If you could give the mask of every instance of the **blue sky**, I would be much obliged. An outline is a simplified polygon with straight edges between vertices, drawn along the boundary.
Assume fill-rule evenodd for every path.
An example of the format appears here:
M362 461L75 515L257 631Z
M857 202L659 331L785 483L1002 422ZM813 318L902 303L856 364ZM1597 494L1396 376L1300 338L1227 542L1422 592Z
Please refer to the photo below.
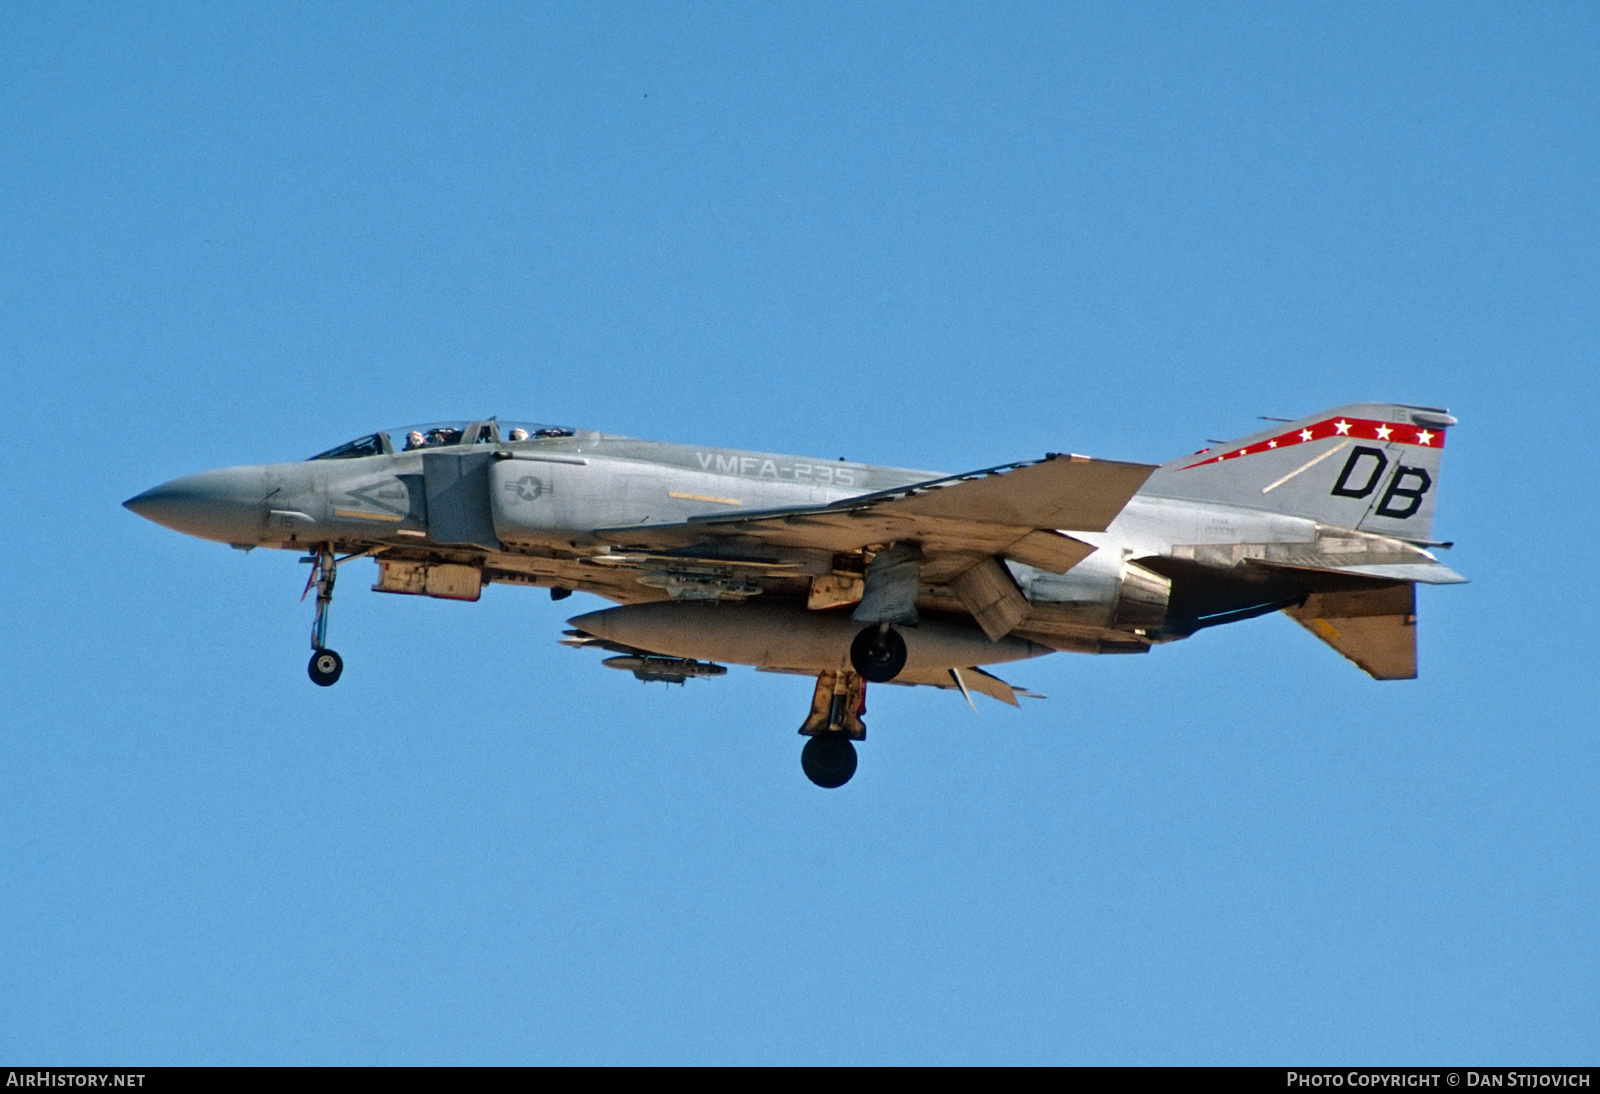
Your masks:
M18 444L0 470L9 515L0 737L0 1057L31 1063L523 1062L1594 1063L1600 1037L1594 460L1582 443L1599 392L1600 17L1586 4L846 5L8 5L0 13L0 403ZM145 487L206 467L300 458L381 426L490 413L656 438L959 471L1064 450L1153 463L1286 417L1366 399L1448 406L1462 419L1446 451L1436 530L1472 584L1420 592L1420 680L1377 684L1279 615L1208 632L1140 658L1049 657L1002 674L1051 696L1018 711L910 689L874 688L859 775L832 794L810 786L797 763L809 683L735 668L722 680L644 686L556 643L565 619L599 603L495 586L475 605L370 595L363 563L341 580L331 630L348 670L328 691L306 680L304 569L284 552L241 553L167 532L118 508Z

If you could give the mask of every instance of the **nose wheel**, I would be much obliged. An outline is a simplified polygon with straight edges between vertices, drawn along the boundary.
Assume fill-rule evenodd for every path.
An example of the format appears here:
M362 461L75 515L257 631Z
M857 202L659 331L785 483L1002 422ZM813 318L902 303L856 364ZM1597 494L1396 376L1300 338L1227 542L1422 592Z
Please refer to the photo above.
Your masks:
M313 653L308 668L309 676L314 683L324 687L331 686L340 678L343 668L343 662L339 654L330 649L319 649Z
M305 560L313 563L313 570L302 596L302 601L314 584L317 591L315 616L311 634L311 645L313 652L308 668L310 679L319 686L326 687L333 685L342 676L343 662L338 653L326 647L325 639L338 562L331 546L323 545L316 554Z

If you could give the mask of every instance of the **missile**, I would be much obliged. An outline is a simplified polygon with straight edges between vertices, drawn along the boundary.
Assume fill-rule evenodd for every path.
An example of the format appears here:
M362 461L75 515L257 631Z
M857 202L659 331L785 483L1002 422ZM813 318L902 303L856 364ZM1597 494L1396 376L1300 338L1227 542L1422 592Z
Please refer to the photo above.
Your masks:
M601 663L608 668L630 671L641 681L675 683L681 685L690 677L714 677L726 674L726 668L719 665L675 658L640 655L626 655L606 659Z
M809 611L801 606L769 603L664 601L618 607L574 617L568 622L580 631L610 643L671 657L815 672L832 671L850 668L850 644L863 627L841 611ZM896 628L905 640L908 657L904 673L922 673L1019 660L1048 654L1051 649L1010 635L992 642L978 627L926 618L919 626Z

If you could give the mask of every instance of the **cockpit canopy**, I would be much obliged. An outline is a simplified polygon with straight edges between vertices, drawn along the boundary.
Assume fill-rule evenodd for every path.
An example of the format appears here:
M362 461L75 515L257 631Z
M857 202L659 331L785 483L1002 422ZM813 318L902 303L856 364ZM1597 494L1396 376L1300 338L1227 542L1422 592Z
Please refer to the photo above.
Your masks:
M414 425L385 430L362 437L313 456L312 460L357 458L467 444L520 444L573 436L575 432L573 428L537 423L515 422L500 423L495 418L483 421L457 421Z

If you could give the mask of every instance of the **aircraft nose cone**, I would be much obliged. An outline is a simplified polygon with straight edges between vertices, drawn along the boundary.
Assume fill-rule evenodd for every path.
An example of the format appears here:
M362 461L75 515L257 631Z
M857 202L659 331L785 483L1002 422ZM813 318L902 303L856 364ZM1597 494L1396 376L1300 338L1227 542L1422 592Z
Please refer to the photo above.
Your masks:
M183 477L150 489L124 502L124 507L146 519L179 532L225 543L256 544L264 531L267 509L264 500L267 490L259 470L250 468L232 468Z

